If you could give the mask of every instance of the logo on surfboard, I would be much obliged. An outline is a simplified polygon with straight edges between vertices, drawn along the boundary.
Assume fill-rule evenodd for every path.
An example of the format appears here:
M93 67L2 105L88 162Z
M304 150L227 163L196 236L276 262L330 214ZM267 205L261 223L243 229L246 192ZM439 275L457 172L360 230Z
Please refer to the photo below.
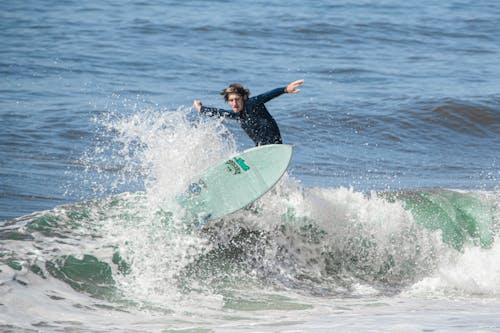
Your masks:
M243 171L248 171L250 168L241 157L236 157L230 160L229 160L225 163L229 172L233 173L235 175L239 174Z

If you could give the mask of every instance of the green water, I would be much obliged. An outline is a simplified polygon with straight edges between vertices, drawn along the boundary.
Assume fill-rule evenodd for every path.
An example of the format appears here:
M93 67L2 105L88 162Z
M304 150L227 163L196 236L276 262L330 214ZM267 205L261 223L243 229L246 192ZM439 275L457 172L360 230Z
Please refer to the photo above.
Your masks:
M442 190L434 191L408 192L402 192L388 195L389 200L400 200L404 203L404 207L411 212L416 222L431 230L441 230L443 241L454 248L460 250L467 244L471 243L477 246L488 248L493 244L495 233L495 219L498 223L498 209L494 203L493 200L482 194L474 193L466 193Z

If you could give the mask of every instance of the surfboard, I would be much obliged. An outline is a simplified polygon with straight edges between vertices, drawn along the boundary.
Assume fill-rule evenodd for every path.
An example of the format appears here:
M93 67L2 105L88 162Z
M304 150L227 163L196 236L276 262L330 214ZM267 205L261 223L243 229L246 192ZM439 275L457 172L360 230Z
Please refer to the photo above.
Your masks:
M285 144L271 144L252 148L230 157L222 162L206 170L192 182L185 193L177 197L178 203L190 214L198 218L201 227L208 220L221 218L249 205L266 193L279 181L288 168L292 156L293 146Z

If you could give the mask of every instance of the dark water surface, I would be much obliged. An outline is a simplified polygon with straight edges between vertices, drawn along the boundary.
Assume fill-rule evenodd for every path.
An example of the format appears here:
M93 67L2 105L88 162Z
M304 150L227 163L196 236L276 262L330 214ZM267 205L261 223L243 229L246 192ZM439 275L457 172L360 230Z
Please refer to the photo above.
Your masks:
M182 1L2 1L0 9L0 331L180 332L319 332L428 331L443 332L498 331L500 252L498 241L499 222L500 82L500 4L496 1L461 1L404 3L400 1ZM306 79L300 94L282 96L266 104L280 126L284 142L296 145L289 174L275 189L249 208L198 231L170 211L167 204L200 170L230 153L253 146L237 124L201 118L190 108L195 98L207 105L224 107L219 91L229 83L242 82L255 95L299 79Z

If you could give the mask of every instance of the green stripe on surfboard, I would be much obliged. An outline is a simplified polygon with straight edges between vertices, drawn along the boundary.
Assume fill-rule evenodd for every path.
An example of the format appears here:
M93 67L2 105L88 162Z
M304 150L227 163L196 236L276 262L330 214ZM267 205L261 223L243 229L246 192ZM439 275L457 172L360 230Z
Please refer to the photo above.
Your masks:
M178 197L179 204L191 214L203 221L220 218L236 211L252 203L263 195L275 185L287 170L292 156L293 146L284 144L274 144L255 147L233 156L215 166L208 169L204 172L191 183L187 192Z

